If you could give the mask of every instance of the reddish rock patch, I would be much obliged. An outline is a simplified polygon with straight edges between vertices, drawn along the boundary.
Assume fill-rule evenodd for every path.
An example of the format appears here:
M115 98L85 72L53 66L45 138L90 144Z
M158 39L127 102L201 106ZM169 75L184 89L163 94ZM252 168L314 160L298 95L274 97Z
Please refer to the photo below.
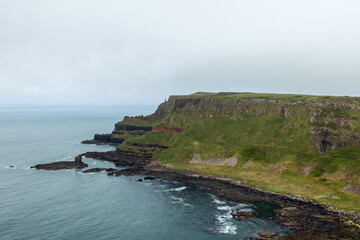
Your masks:
M173 133L178 133L182 131L181 129L177 128L169 128L162 126L158 126L156 127L152 130L153 132L162 131Z

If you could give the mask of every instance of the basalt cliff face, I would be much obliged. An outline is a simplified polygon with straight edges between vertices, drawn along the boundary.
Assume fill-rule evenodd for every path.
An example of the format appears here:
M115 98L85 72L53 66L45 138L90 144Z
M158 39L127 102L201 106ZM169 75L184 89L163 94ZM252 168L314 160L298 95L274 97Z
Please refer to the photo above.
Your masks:
M338 97L318 97L315 101L310 101L305 98L297 100L296 97L287 99L270 99L266 97L258 97L239 99L230 97L236 93L231 94L221 93L216 97L212 96L206 97L185 97L173 96L169 98L168 102L162 103L155 112L153 116L160 120L175 111L193 111L198 112L198 118L210 118L216 116L224 116L236 120L238 119L237 114L245 113L249 115L257 115L276 114L285 118L296 117L297 114L304 114L310 125L309 131L310 135L310 139L315 145L321 154L329 150L349 146L360 147L360 129L355 129L359 124L358 114L360 111L360 98ZM169 121L170 125L172 125L172 121Z

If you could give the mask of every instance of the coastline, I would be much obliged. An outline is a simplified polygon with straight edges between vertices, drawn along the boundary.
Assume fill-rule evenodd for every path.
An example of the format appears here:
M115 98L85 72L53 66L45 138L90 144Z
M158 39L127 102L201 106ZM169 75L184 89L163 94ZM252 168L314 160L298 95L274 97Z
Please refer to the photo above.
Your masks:
M86 157L104 161L113 162L116 166L129 167L121 170L109 172L108 176L136 176L140 175L151 176L160 179L177 181L186 184L199 186L207 188L214 194L238 202L263 202L280 205L283 208L275 211L274 221L290 228L292 232L288 235L284 236L280 236L280 239L355 239L360 233L359 222L360 224L360 214L353 212L348 212L334 209L324 204L318 204L300 197L276 193L264 190L244 184L241 180L232 179L227 177L212 176L201 174L192 170L179 169L171 168L162 164L158 160L130 159L125 158L120 152L114 151L112 152L90 152L81 154Z
M360 213L338 210L331 207L359 212L360 202L344 190L343 186L350 186L360 179L358 175L360 155L358 148L357 121L360 117L356 103L360 99L313 96L278 95L264 96L256 94L231 93L229 97L222 94L196 93L189 96L172 96L158 107L154 114L146 116L125 117L122 121L116 123L113 131L109 134L96 134L92 140L84 140L82 144L115 145L117 150L105 152L86 152L78 156L111 162L116 166L126 168L121 170L94 168L83 172L105 171L112 176L147 176L205 187L215 194L239 202L264 202L279 205L283 208L276 211L273 220L291 229L292 233L280 239L360 239ZM210 161L212 165L204 166L204 158L206 165ZM190 162L197 165L190 166Z

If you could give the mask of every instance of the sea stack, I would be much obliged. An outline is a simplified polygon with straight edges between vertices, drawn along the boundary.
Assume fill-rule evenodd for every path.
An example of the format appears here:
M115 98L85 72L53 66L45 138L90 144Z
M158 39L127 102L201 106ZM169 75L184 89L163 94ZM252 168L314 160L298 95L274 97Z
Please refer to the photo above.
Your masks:
M63 161L50 163L44 164L40 164L30 167L33 168L47 170L52 170L71 169L80 169L88 167L88 165L87 164L82 162L82 156L81 154L75 157L75 161Z

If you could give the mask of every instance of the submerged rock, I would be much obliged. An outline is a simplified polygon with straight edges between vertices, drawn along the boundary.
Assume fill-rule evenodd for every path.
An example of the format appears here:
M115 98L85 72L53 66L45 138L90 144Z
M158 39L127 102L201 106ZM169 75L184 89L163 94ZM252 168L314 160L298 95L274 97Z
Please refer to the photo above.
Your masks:
M240 211L238 212L230 213L234 219L239 221L241 220L245 220L249 218L254 217L254 212L250 212Z
M81 169L89 166L88 165L88 164L82 162L82 157L83 156L79 155L75 157L75 161L63 161L50 163L44 164L40 164L30 167L33 168L47 170L51 170L70 169Z
M144 180L154 180L155 178L150 176L146 176L145 178L144 176Z
M259 240L272 239L278 239L278 234L270 231L268 230L264 230L266 231L263 231L257 234L261 237L256 238Z
M118 171L116 169L112 168L91 168L93 169L88 169L83 171L83 173L99 172L104 171L109 172L107 173L112 172Z

